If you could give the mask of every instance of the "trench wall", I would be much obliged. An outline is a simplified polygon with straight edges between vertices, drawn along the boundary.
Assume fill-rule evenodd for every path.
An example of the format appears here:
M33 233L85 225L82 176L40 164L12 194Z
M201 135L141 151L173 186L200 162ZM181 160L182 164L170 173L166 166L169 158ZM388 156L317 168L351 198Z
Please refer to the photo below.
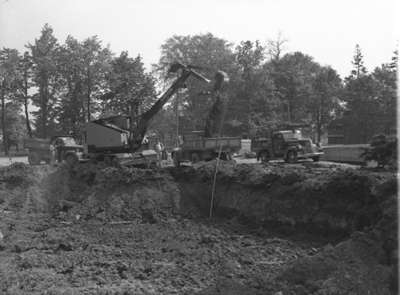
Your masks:
M283 225L295 228L305 226L308 230L318 232L340 232L348 234L357 230L363 230L376 224L383 214L382 203L390 197L390 193L385 194L380 192L380 186L395 186L392 190L396 191L396 182L393 176L385 176L352 169L340 169L311 167L244 165L223 164L217 176L214 205L214 214L221 216L240 216L252 222L262 225ZM183 214L195 214L208 215L210 204L213 178L215 166L211 163L193 168L189 167L171 172L178 184L181 194L180 209Z

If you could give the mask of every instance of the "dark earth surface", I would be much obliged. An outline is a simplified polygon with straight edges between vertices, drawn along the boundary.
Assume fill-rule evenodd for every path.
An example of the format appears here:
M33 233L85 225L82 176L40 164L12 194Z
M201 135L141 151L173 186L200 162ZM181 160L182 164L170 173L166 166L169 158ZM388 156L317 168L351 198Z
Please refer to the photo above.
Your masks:
M381 209L374 212L374 222L362 228L347 227L345 232L332 231L328 222L326 234L302 229L298 216L293 217L289 227L285 222L292 211L286 209L286 216L276 215L277 224L268 227L260 212L251 215L248 203L242 201L233 207L224 205L238 197L222 185L226 182L235 182L233 189L245 194L257 187L257 199L265 197L274 206L274 201L268 197L272 191L259 185L268 182L282 184L282 173L291 175L282 185L289 186L317 179L317 174L329 179L346 171L331 172L335 167L273 166L269 167L259 166L252 168L227 164L221 166L215 216L209 220L203 212L206 201L198 200L186 186L205 190L213 170L212 162L197 167L181 168L190 170L149 170L95 167L82 167L72 172L65 167L29 166L20 163L0 169L0 294L276 294L397 294L397 220L396 193L397 187L392 173L363 172L361 176L374 179L367 183L371 188L371 196L383 196L374 205ZM299 227L293 227L293 222L298 223Z

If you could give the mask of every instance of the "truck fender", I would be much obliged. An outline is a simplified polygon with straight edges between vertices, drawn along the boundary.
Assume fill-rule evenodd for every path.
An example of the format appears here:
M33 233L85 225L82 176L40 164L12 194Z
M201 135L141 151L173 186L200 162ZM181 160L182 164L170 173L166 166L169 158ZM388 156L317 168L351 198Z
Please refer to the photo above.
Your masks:
M270 154L269 150L262 150L258 152L257 157L257 161L261 160L263 162L268 162L268 161L270 158Z

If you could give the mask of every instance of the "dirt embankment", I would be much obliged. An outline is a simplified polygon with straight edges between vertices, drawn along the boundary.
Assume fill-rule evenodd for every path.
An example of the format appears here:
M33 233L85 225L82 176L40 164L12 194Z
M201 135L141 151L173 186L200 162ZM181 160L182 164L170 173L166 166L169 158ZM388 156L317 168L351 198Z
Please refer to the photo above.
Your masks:
M292 265L284 270L277 278L281 285L282 294L396 294L397 290L397 197L397 182L395 176L389 173L375 173L364 170L346 169L334 167L321 167L315 164L293 165L235 165L234 163L222 162L217 175L214 209L214 214L218 216L238 216L249 222L272 229L277 228L291 234L301 232L315 233L315 235L339 238L343 241L335 246L328 246L315 256L299 259ZM195 208L200 208L203 214L208 214L215 167L215 163L210 162L180 170L171 170L181 189L181 208L189 212L196 212Z
M395 189L395 178L390 174L385 175L352 169L347 169L331 167L323 167L310 163L303 165L237 165L227 162L221 162L217 176L214 207L216 215L239 215L246 218L255 223L267 225L275 224L306 228L315 232L319 230L326 233L333 232L341 232L348 234L365 228L377 223L383 212L379 205L388 197L376 191L382 185L393 184ZM215 167L213 161L193 167L187 167L183 169L172 169L171 173L179 184L182 198L181 203L182 211L199 211L208 215Z
M276 295L301 294L396 294L397 246L397 224L396 181L394 176L332 167L324 168L314 165L234 165L224 162L216 180L215 219L207 220L214 166L211 162L193 167L167 170L149 170L92 166L88 165L71 171L62 167L56 169L43 166L34 168L17 164L0 170L0 293L9 294L269 294ZM308 232L308 237L319 237L324 230L328 237L323 240L293 237L297 231Z
M87 220L94 217L103 220L145 220L152 222L162 218L168 218L179 211L180 196L177 186L170 175L160 170L155 170L119 167L106 167L88 164L73 170L63 167L48 175L45 181L46 191L44 195L50 207L50 212L65 212L65 214Z

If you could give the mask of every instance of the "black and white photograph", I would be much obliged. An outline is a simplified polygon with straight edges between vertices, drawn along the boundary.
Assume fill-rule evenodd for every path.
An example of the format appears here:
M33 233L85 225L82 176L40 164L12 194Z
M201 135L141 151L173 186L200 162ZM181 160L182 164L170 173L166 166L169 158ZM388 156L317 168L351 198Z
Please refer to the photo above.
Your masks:
M301 0L112 0L0 0L0 295L193 295L399 295L398 242L398 103L400 19L400 3L395 0Z

